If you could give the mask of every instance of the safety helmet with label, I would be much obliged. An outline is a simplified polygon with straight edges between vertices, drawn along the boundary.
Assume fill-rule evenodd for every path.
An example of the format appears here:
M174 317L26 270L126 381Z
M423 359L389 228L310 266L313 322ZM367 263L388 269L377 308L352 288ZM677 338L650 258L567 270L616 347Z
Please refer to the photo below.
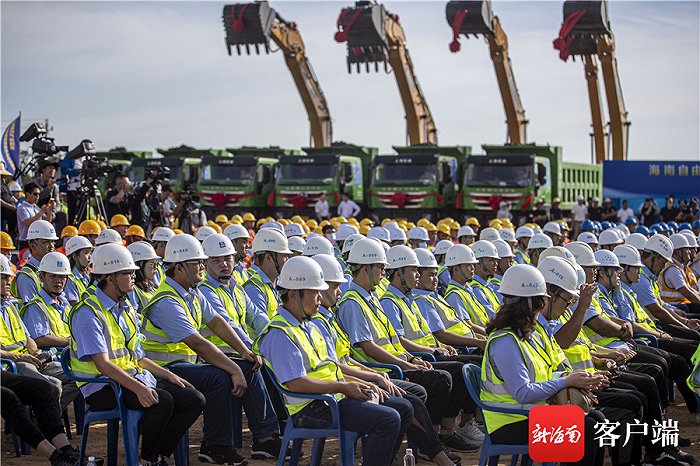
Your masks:
M505 240L501 239L500 240L496 240L491 243L496 247L499 258L515 257L512 251L512 247Z
M578 275L575 269L571 263L559 257L550 256L539 261L537 268L543 276L547 284L558 286L567 292L577 297L579 296L578 283Z
M332 243L328 239L324 237L319 235L311 238L308 240L304 248L303 253L304 256L313 256L317 254L321 254L334 255L334 251Z
M360 239L364 239L366 238L362 235L358 233L359 234L354 234L347 237L344 242L343 245L342 250L342 254L344 254L349 253L354 243Z
M86 238L82 236L76 236L68 239L65 244L65 252L66 256L70 257L74 253L83 249L94 248L91 242Z
M276 221L265 221L260 227L260 229L266 229L271 228L276 230L282 233L284 233L284 226L280 223Z
M442 255L446 254L447 252L454 244L452 241L448 240L440 240L436 245L433 250L433 253L435 256Z
M458 238L460 238L466 236L476 236L476 234L472 228L468 225L463 225L458 231L458 235L457 233Z
M291 252L288 248L288 239L279 231L272 228L266 228L268 229L263 229L258 232L252 242L251 249L253 254L264 252L272 252L286 254L291 254Z
M300 256L295 256L286 261L281 270L277 281L277 285L282 288L289 290L317 290L322 291L330 288L324 279L324 275L321 266L310 257Z
M465 245L461 244L456 244L449 248L446 254L445 261L445 265L449 267L458 265L463 264L475 264L479 262L475 257L474 253L471 248Z
M346 283L349 281L344 276L342 268L334 256L323 254L317 254L311 258L320 265L323 273L324 282L342 283Z
M501 239L507 242L511 242L515 243L517 241L516 238L515 233L512 229L508 228L504 228L498 231Z
M153 260L160 258L156 253L152 245L145 241L138 241L130 244L127 248L132 255L134 262Z
M684 235L685 236L688 243L688 247L694 248L698 247L697 239L696 238L693 234L691 230L680 230L680 234Z
M9 260L6 256L2 255L0 255L0 275L5 275L13 277L15 276L15 274L11 266L11 264Z
M166 245L164 262L169 263L178 263L193 260L205 260L207 257L204 253L201 242L191 235L187 234L181 234L173 237Z
M409 240L424 241L429 241L429 235L427 230L423 227L417 226L418 227L411 228L408 232L407 236Z
M344 223L339 226L335 234L336 241L344 241L350 236L354 234L358 234L359 232L358 228L353 225L349 223Z
M563 259L570 263L573 267L575 263L576 265L576 260L573 254L567 249L561 246L554 246L541 252L539 260L542 260L548 257L558 257Z
M516 230L515 235L516 239L523 238L521 237L526 237L531 238L534 234L534 230L531 228L527 226L521 226Z
M634 233L630 234L626 239L624 244L632 246L640 251L644 249L645 245L646 245L647 239L642 233Z
M501 238L498 232L499 231L492 227L488 227L481 230L481 231L479 235L479 240L493 241L497 239L501 239Z
M654 235L648 239L643 250L647 251L656 252L667 260L671 260L673 254L674 246L670 240L670 239L662 235Z
M231 241L241 238L245 238L250 239L249 231L242 225L238 224L234 224L225 228L223 232Z
M367 238L355 241L350 251L347 263L352 264L362 265L369 264L387 264L386 255L384 248L381 241Z
M71 270L70 263L67 257L63 254L59 252L49 252L42 259L39 266L39 272L44 272L59 275L71 275Z
M203 253L208 257L221 257L235 255L236 251L230 239L225 234L217 234L207 237L202 243Z
M109 243L122 244L122 239L120 234L114 229L109 228L100 232L100 233L95 240L95 245L101 245Z
M397 245L390 248L386 253L386 257L388 264L385 269L396 269L411 266L419 267L420 265L416 254L412 248L404 245Z
M577 241L586 243L587 244L598 244L598 239L595 234L587 231L579 234L577 238Z
M284 233L287 237L288 238L296 236L303 237L305 233L304 229L303 228L300 224L294 223L293 223L286 225L284 228Z
M494 244L490 241L482 240L478 240L472 245L472 250L476 259L487 258L493 258L498 259L499 257L498 252Z
M296 252L303 253L306 244L306 240L300 236L293 236L288 238L288 247L292 252Z
M535 233L531 238L528 244L528 250L545 249L553 246L553 243L550 237L542 233Z
M594 255L595 258L599 263L598 267L607 268L616 268L621 269L619 260L615 254L611 251L602 249L595 252Z
M619 238L624 242L624 239L630 234L628 229L625 225L621 224L618 224L613 230L617 232Z
M436 259L432 252L427 249L423 248L419 248L414 251L421 267L424 268L437 268L438 264Z
M616 256L620 264L623 265L640 267L643 265L641 261L640 255L638 251L635 247L628 245L619 245L614 248L613 252Z
M123 226L128 226L130 225L126 217L122 214L116 214L111 218L110 223L110 227Z
M503 275L499 291L502 295L512 297L524 297L547 296L546 283L542 273L536 268L530 265L524 264L517 264L510 267Z
M59 239L56 235L56 231L51 223L45 220L35 220L29 227L26 238L28 241L40 239L45 240L52 240L54 241Z
M171 229L166 227L159 227L151 233L151 242L166 242L175 236L175 232Z
M677 250L690 247L690 246L684 234L674 233L669 238L673 246L674 251Z
M215 229L210 226L206 225L205 225L198 228L195 233L195 238L201 242L202 242L208 237L212 235L217 234Z
M566 244L564 247L572 253L576 261L580 266L585 267L595 267L599 265L598 261L595 258L594 253L591 247L585 242L576 241Z
M381 241L390 242L390 233L385 227L375 226L370 229L367 234L367 238L375 238Z

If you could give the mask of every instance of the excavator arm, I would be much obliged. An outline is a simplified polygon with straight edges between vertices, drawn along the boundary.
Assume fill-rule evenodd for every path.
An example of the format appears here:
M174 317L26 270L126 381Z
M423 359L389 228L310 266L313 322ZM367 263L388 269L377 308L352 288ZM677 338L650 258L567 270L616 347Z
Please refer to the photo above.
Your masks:
M330 147L332 143L332 122L326 99L305 52L305 47L300 33L295 23L286 21L264 1L253 3L228 5L224 7L223 18L229 56L233 45L240 56L245 49L246 54L251 54L251 45L259 55L261 45L268 54L270 50L269 43L270 39L277 45L284 55L286 64L292 76L307 113L311 128L311 134L314 147Z
M390 65L395 77L404 108L409 145L428 144L437 144L437 129L423 92L419 84L407 46L404 32L397 15L391 15L382 5L360 0L354 7L341 10L337 23L339 30L335 36L337 42L347 42L347 60L349 73L354 65L359 73L363 63L368 73L372 63L376 71L380 70L378 65L383 62L385 69Z
M450 51L457 52L460 48L458 38L461 33L466 37L484 35L488 41L490 54L496 75L506 117L508 143L518 145L526 144L526 134L527 120L515 79L508 49L508 39L497 16L493 15L490 0L463 1L459 0L449 1L446 7L446 14L448 23L453 30L453 40L450 44Z
M619 76L617 62L614 51L614 40L613 36L604 36L597 39L598 56L600 60L603 73L603 78L608 106L608 110L610 121L610 129L612 144L612 156L613 160L626 160L628 155L628 145L629 129L630 123L624 101Z

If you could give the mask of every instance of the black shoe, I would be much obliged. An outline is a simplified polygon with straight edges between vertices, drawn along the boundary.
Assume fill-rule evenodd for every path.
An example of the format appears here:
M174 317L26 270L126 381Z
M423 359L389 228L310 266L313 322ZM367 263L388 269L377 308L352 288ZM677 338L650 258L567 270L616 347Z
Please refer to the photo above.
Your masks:
M689 466L689 464L681 461L669 454L664 452L657 456L653 456L646 454L642 464L646 466Z
M61 451L56 449L52 454L49 459L51 463L51 466L77 466L77 459L75 461Z
M666 452L675 458L679 461L688 464L694 464L694 456L681 450L676 446L670 446L666 448Z
M273 436L273 438L264 442L260 442L254 439L251 450L251 458L256 459L278 459L282 446L282 439L278 436ZM291 458L291 449L287 446L285 454L285 459L287 460Z
M224 464L234 466L243 466L247 464L247 461L232 448L228 446L210 446L202 442L198 456L199 461L202 462L212 464Z
M448 458L456 465L460 464L462 460L461 456L456 453L449 448L447 447L443 447L443 449Z
M442 444L453 450L464 452L473 452L478 451L481 447L481 443L472 442L466 439L457 433L455 433L451 436L445 439L441 434L439 437Z
M678 439L678 447L688 447L691 445L691 441L690 438L679 436Z

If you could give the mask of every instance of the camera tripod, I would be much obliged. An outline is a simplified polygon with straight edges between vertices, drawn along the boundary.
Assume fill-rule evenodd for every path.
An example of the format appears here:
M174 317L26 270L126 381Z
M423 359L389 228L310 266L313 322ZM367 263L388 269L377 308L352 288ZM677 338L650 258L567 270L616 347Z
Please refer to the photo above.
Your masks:
M89 219L89 210L92 204L91 200L94 201L95 211L95 215L101 217L106 223L108 220L106 210L100 190L96 187L94 187L90 190L83 187L78 193L79 198L77 219L76 217L75 222L76 223Z

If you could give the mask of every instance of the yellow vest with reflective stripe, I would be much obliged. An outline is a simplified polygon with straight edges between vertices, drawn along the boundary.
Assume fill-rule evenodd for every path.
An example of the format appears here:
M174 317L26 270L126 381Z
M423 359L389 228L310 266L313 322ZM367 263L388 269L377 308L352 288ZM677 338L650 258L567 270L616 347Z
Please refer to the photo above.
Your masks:
M591 344L582 329L580 330L577 336L568 348L563 349L564 354L570 363L573 370L583 370L589 372L596 372L596 371L591 354ZM560 316L559 321L563 324L567 323L572 314L570 310L567 309L562 316Z
M28 308L33 305L37 305L38 307L44 315L49 325L51 335L61 338L70 338L70 330L60 313L53 305L47 305L44 300L40 295L36 295L33 299L22 306L20 310L20 315L24 316Z
M654 321L648 314L644 308L640 305L634 293L621 288L622 292L626 295L632 306L634 313L635 317L635 321L643 327L653 331L657 331Z
M224 285L215 286L210 283L207 278L198 286L204 286L212 290L217 296L221 302L229 318L238 326L245 329L245 301L243 301L243 308L240 307L241 303L239 299L235 301L227 291ZM223 352L227 354L239 354L206 326L199 331L202 336L216 346Z
M0 318L0 343L2 350L14 353L27 353L26 345L27 341L27 336L24 330L21 319L15 306L12 302L8 302L6 308L9 317L10 325L7 324L4 318Z
M480 326L484 327L488 323L490 319L484 307L464 289L454 284L450 283L447 288L445 295L446 298L453 293L456 293L463 303L469 314L471 321Z
M172 298L184 309L187 316L194 328L199 331L202 326L202 314L200 302L195 296L193 310L189 307L179 293L163 279L152 299L144 310L142 316L141 330L145 340L142 345L147 357L162 366L178 361L196 363L197 355L185 342L174 343L165 332L153 324L149 318L149 311L154 304L165 298Z
M315 325L308 324L309 335L300 326L292 325L282 315L276 314L253 344L253 351L257 354L261 355L259 348L260 343L271 329L275 328L284 332L290 340L299 350L303 359L303 365L307 376L317 380L333 382L344 380L341 372L336 362L329 357L325 340ZM314 400L290 397L285 395L284 400L290 415L294 415ZM338 401L344 398L343 394L336 393L332 395ZM272 369L266 359L265 363Z
M375 288L376 295L379 297L383 296L383 295L387 290L390 283L388 279L385 277L383 277Z
M402 324L404 328L404 336L415 343L421 345L436 348L438 345L436 339L432 334L427 323L421 314L415 302L412 302L410 308L406 302L388 289L381 299L388 299L398 307L400 311Z
M496 294L487 286L482 284L476 280L470 282L470 286L480 288L485 294L488 301L495 313L500 309L500 302Z
M524 264L530 264L531 262L528 253L519 246L516 246L514 254L518 257L522 258Z
M80 295L80 299L82 300L95 293L96 288L96 284L94 283L93 283L85 289L85 291Z
M26 263L23 267L16 272L16 275L10 284L10 292L13 297L17 298L20 308L23 304L22 299L19 295L17 284L18 278L23 274L33 280L37 288L37 294L41 289L41 285L38 274L38 268L30 263Z
M86 306L93 311L102 324L102 332L104 339L108 346L107 356L110 362L116 365L133 377L141 371L135 353L137 343L139 338L138 333L137 321L130 306L128 310L124 310L126 323L130 331L130 335L128 341L124 332L117 321L113 313L105 308L94 294L76 304L69 313L69 323L77 310L84 306ZM102 375L92 360L84 361L78 359L76 339L74 335L71 339L70 349L71 367L76 376L87 378L95 378ZM85 382L77 382L77 386L83 386Z
M81 279L77 277L72 273L68 275L68 279L73 285L76 289L77 293L79 297L84 293L87 287Z
M620 339L617 337L604 337L598 334L594 331L584 324L583 329L585 334L591 342L600 346L606 346L612 342ZM603 310L600 304L600 301L598 296L600 292L593 296L592 300L592 304L595 309L599 318L611 319Z
M512 330L500 329L490 335L487 342L481 370L481 387L480 398L487 406L502 407L513 409L530 409L536 405L546 404L548 400L542 400L532 404L519 404L511 394L506 389L504 381L496 375L490 356L490 346L492 341L510 334L517 344L529 375L530 382L540 383L551 380L553 369L551 360L552 355L546 353L546 346L537 332L532 332L530 337L532 342L524 341ZM491 433L503 426L527 419L526 416L511 414L500 413L484 410L483 415L488 432ZM533 345L538 345L537 350ZM515 355L509 355L512 359Z
M241 286L243 286L248 279L250 278L250 273L249 275L248 269L238 270L234 268L233 273L232 275L235 281Z
M688 284L686 275L684 270L672 261L668 261L665 266L659 274L660 294L663 301L670 303L678 303L687 304L691 302L675 289L666 284L665 275L666 271L671 268L675 268L679 270L681 274L686 280L686 284Z
M440 296L436 297L429 295L417 295L415 299L419 299L427 301L435 309L447 331L459 335L474 338L476 338L469 321L461 319L453 308Z
M278 300L274 291L270 285L264 282L258 273L253 269L249 274L249 278L245 283L245 285L251 284L257 288L266 297L267 311L268 317L271 319L277 313L277 309L281 304Z
M695 391L696 396L700 395L700 344L699 344L691 358L691 363L693 364L693 368L691 372L686 381L688 385L691 390Z
M660 292L659 285L656 279L656 277L650 276L645 273L644 268L640 268L640 270L641 274L647 278L650 283L652 290L653 295L660 301Z
M330 320L325 316L319 312L316 312L311 319L314 320L322 321L329 330L330 335L334 343L337 358L338 362L346 364L349 363L350 343L347 336L338 325L335 318Z
M154 291L147 291L142 289L138 286L135 286L134 289L135 294L139 302L139 309L142 313L154 295Z

